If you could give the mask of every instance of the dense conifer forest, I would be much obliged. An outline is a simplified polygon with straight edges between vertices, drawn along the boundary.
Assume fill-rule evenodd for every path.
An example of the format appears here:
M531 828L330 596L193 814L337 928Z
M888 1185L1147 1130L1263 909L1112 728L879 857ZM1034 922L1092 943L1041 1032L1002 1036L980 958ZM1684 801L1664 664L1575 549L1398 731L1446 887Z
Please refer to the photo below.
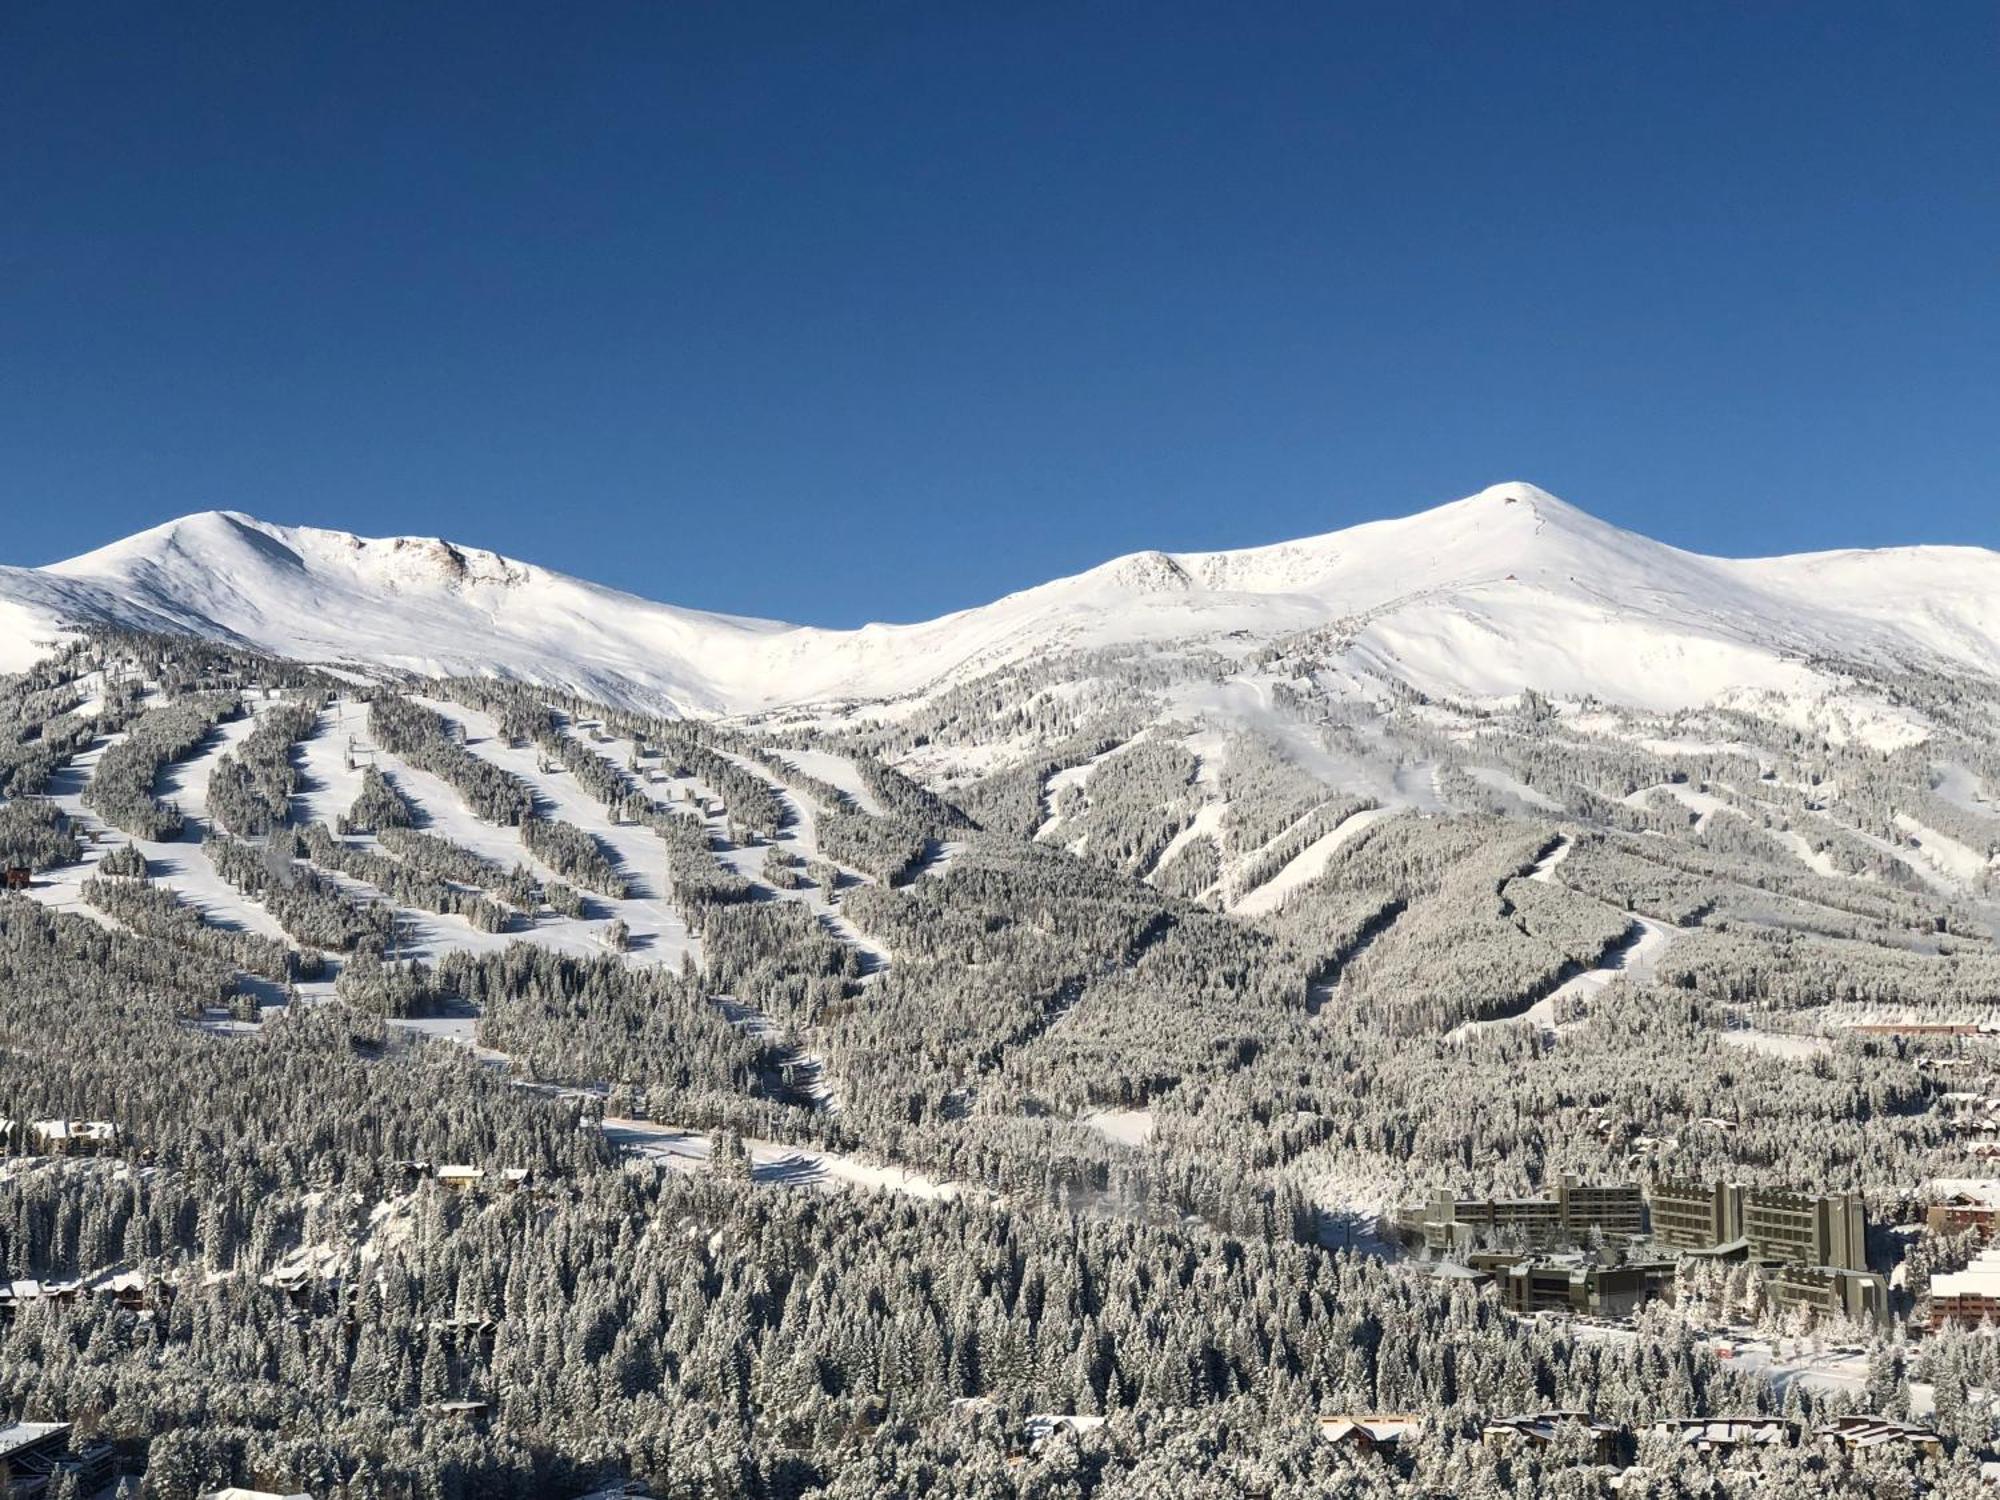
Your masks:
M111 1438L160 1500L236 1483L324 1496L562 1496L633 1478L665 1500L957 1497L1973 1495L2000 1359L1985 1333L1793 1329L1714 1267L1613 1330L1527 1317L1389 1244L1392 1209L1437 1193L1537 1195L1559 1180L1711 1179L1861 1193L1884 1233L1919 1220L1926 1182L1981 1174L1960 1106L2000 1089L2000 1062L1974 1028L2000 999L1991 868L2000 844L1998 698L1916 675L1873 684L1935 725L1923 745L1887 748L1735 710L1658 716L1524 699L1504 709L1410 699L1365 720L1314 695L1308 639L1270 658L1272 717L1215 729L1186 707L1218 670L1201 652L1046 657L907 704L704 725L497 681L355 680L172 638L89 637L0 688L0 863L29 876L0 900L0 1281L40 1284L0 1313L0 1405ZM1721 1464L1651 1433L1669 1416L1907 1412L1918 1391L1947 1448L1921 1463L1803 1444ZM1726 1319L1870 1348L1861 1384L1780 1378L1718 1358L1707 1328ZM1579 1428L1532 1452L1481 1441L1492 1419L1553 1409L1586 1413L1626 1434L1618 1466L1598 1462ZM1323 1440L1321 1415L1412 1413L1418 1437L1374 1455ZM1912 1300L1972 1247L1912 1232L1894 1242ZM114 1136L55 1151L21 1122L106 1121Z

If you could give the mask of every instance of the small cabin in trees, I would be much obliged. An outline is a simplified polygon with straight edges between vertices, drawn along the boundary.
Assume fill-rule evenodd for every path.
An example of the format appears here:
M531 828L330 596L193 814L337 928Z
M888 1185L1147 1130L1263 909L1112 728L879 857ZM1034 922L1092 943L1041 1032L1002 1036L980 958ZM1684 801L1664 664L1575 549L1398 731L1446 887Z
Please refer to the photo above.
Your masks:
M23 1278L0 1282L0 1322L11 1322L23 1307L43 1302L66 1306L79 1302L85 1290L80 1280L58 1281ZM0 1495L6 1494L5 1488L0 1488Z
M1556 1410L1500 1418L1489 1421L1481 1429L1481 1443L1488 1448L1505 1452L1550 1448L1566 1428L1580 1429L1598 1462L1612 1462L1622 1436L1621 1429L1612 1424L1595 1420L1586 1411Z
M0 1138L8 1147L42 1155L99 1154L114 1151L119 1143L119 1131L112 1122L56 1119L25 1122L0 1118Z
M93 1289L96 1295L121 1310L148 1317L170 1304L174 1294L173 1286L159 1277L136 1272L124 1272L98 1283Z
M11 1497L41 1496L54 1489L61 1476L74 1474L78 1493L93 1494L111 1483L114 1476L115 1450L107 1440L76 1438L70 1423L22 1421L0 1426L0 1475L6 1476L4 1493Z
M1799 1440L1801 1424L1787 1418L1758 1414L1731 1417L1689 1418L1669 1418L1656 1422L1652 1430L1656 1436L1701 1454L1714 1454L1746 1449L1795 1446Z
M1318 1431L1324 1440L1358 1453L1387 1453L1422 1434L1422 1418L1414 1413L1362 1414L1339 1413L1318 1416Z
M1919 1457L1941 1457L1944 1449L1944 1439L1935 1429L1918 1424L1864 1413L1846 1415L1815 1429L1815 1436L1822 1441L1834 1444L1851 1454L1885 1450L1897 1450Z
M33 1137L46 1153L90 1155L108 1152L116 1148L119 1138L117 1126L107 1121L58 1119L33 1122L30 1128Z

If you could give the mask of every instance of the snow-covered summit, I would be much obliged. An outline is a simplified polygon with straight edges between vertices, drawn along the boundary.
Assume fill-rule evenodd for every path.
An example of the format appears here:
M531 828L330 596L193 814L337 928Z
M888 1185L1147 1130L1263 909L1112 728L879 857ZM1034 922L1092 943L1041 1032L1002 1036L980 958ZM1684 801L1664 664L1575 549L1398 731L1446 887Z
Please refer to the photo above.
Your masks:
M438 673L491 673L568 687L602 699L692 713L738 713L830 699L879 700L925 690L1015 660L1072 648L1192 644L1239 656L1299 632L1317 632L1350 669L1456 697L1486 699L1534 689L1662 709L1715 701L1743 692L1820 693L1828 662L1910 663L1990 672L2000 657L2000 554L1969 548L1916 548L1746 561L1703 558L1609 525L1531 485L1510 482L1423 512L1281 544L1209 553L1142 552L930 622L831 630L674 608L439 538L364 539L340 531L273 525L233 511L188 516L45 569L0 568L0 666L17 666L64 626L95 624L189 632L300 659Z

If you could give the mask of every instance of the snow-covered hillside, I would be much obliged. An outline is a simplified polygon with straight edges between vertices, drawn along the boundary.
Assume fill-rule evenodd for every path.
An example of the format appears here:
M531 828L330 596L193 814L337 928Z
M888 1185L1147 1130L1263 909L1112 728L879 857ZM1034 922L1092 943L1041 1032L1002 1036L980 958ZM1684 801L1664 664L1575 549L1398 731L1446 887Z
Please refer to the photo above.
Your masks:
M1009 663L1065 650L1170 643L1245 659L1270 643L1322 632L1321 659L1360 682L1393 680L1428 694L1480 701L1536 690L1663 710L1768 693L1818 698L1837 680L1840 662L1990 671L2000 656L2000 553L1931 547L1731 562L1683 552L1605 524L1528 484L1506 484L1420 514L1275 546L1205 554L1142 553L928 623L829 630L687 610L651 602L479 550L429 539L364 540L341 532L271 525L234 512L193 515L45 569L0 568L0 670L21 668L69 625L189 632L298 659L436 674L490 674L570 689L603 701L685 714L747 714L800 703L879 701L948 686Z

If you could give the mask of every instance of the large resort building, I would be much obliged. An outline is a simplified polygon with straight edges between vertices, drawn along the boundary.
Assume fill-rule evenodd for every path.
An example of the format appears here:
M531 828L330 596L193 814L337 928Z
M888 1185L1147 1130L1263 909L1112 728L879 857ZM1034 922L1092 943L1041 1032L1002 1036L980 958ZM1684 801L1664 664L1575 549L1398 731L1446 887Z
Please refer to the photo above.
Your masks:
M1865 1221L1860 1198L1856 1194L1814 1195L1728 1183L1655 1182L1647 1196L1654 1240L1665 1248L1699 1253L1732 1248L1740 1241L1747 1258L1764 1263L1822 1266L1858 1271L1866 1269Z
M1730 1184L1661 1181L1654 1184L1647 1197L1655 1243L1685 1253L1746 1259L1776 1269L1767 1285L1775 1304L1866 1322L1886 1323L1890 1313L1887 1282L1867 1269L1866 1224L1860 1196L1850 1193L1819 1195Z
M1606 1240L1632 1239L1645 1233L1645 1205L1641 1189L1635 1184L1587 1185L1565 1175L1551 1197L1511 1199L1461 1199L1448 1192L1439 1193L1428 1203L1402 1215L1403 1229L1436 1252L1468 1249L1483 1241L1508 1240L1539 1248L1585 1243L1594 1233Z
M1400 1216L1401 1231L1439 1255L1461 1256L1481 1247L1519 1250L1506 1267L1490 1267L1506 1305L1520 1313L1563 1312L1618 1316L1657 1296L1671 1294L1671 1256L1676 1253L1752 1261L1768 1270L1767 1289L1776 1305L1865 1322L1885 1322L1890 1314L1888 1285L1868 1268L1865 1215L1859 1194L1809 1194L1720 1182L1659 1181L1644 1193L1637 1185L1585 1185L1565 1176L1552 1197L1527 1199L1464 1199L1445 1192ZM1537 1258L1528 1252L1601 1244L1608 1252L1648 1237L1667 1259L1652 1263L1625 1250L1614 1264L1573 1264Z

